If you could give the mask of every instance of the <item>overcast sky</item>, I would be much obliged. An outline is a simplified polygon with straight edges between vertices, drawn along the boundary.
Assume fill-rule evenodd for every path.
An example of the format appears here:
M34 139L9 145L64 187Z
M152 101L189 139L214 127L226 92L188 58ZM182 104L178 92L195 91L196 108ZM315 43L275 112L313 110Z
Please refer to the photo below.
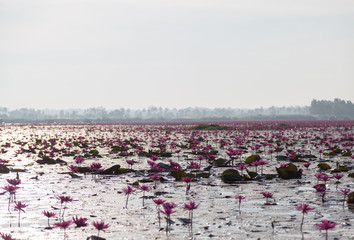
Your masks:
M314 98L331 100L338 98L354 102L354 0L156 0L0 0L0 106L12 109L24 107L43 108L84 108L101 106L108 109L125 108L143 108L151 106L175 108L192 107L218 107L249 108L279 106L309 105Z

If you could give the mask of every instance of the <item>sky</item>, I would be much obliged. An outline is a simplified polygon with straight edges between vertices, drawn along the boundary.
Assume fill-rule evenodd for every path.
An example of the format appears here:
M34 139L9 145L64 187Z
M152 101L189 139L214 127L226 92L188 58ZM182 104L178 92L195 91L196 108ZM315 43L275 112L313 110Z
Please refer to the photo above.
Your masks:
M150 0L0 0L0 107L17 108L56 109L101 107L108 109L128 108L139 109L151 106L173 108L196 107L252 108L278 106L309 106L312 100L331 100L338 98L354 102L354 0L348 0Z

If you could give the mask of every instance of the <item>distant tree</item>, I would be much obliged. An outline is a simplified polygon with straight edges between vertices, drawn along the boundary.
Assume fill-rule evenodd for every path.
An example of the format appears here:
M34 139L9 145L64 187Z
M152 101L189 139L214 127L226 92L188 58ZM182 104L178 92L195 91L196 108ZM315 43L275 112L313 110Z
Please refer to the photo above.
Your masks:
M333 116L341 118L350 118L354 117L354 106L352 102L350 101L345 101L337 98L333 100L335 101L321 100L312 100L309 110L311 114L325 116Z

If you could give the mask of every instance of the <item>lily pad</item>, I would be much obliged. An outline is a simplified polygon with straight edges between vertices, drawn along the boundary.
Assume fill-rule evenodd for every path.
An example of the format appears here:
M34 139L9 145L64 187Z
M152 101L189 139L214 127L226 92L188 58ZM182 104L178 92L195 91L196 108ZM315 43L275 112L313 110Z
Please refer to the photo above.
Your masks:
M0 173L9 173L10 171L10 170L7 166L3 165L0 165Z
M285 179L289 179L300 178L301 176L301 171L298 171L297 167L294 164L290 163L289 162L288 167L284 168L276 168L276 170L280 178Z
M171 171L171 176L172 176L177 180L181 180L182 176L184 178L188 177L187 173L183 172L185 171L178 170L176 171Z
M237 170L233 169L230 169L226 170L222 173L221 178L224 183L233 183L238 181L242 181L243 179L243 178Z
M251 163L260 159L260 156L258 155L252 155L248 157L247 157L245 161L245 164L251 164Z
M332 168L328 165L330 164L324 163L319 163L317 166L322 170L328 170Z

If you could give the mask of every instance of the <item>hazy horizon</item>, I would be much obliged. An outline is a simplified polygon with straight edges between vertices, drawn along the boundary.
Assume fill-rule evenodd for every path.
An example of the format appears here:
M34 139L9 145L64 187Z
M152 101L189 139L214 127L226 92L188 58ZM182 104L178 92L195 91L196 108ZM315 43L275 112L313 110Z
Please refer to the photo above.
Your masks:
M0 106L12 109L26 108L45 109L83 109L92 107L144 109L151 106L179 109L189 107L250 109L289 106L309 106L313 99L330 100L337 98L354 102L354 43L354 0L309 0L305 1L279 0L264 1L260 0L182 0L178 1L162 0L87 0L19 1L0 0L0 81L1 85Z

